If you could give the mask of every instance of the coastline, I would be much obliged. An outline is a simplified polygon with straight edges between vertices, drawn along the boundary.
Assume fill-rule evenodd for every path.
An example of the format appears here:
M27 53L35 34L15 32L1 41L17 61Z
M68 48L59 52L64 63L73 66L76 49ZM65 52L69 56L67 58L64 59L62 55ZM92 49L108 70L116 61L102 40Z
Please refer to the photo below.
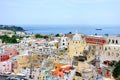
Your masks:
M108 34L111 35L119 35L120 33L119 34L120 27L110 27L112 26L108 27L110 26L106 27L96 26L97 27L93 26L74 26L72 25L68 27L66 24L66 26L62 25L64 26L60 25L51 26L45 25L23 25L21 26L25 31L26 32L35 34L39 33L46 34L50 34L65 33L69 33L70 32L75 33L76 31L84 34L88 34L92 35L93 34L97 34L95 33L102 35ZM103 29L101 30L95 30L98 28Z

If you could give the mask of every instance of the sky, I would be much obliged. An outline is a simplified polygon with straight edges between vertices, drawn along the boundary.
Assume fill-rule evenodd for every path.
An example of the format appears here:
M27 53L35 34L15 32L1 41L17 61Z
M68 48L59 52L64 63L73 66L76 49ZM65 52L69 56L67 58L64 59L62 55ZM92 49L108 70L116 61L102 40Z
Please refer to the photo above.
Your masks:
M45 24L69 24L86 25L120 25L120 0L0 0L0 24L8 24L12 25L17 24L30 24L34 25Z

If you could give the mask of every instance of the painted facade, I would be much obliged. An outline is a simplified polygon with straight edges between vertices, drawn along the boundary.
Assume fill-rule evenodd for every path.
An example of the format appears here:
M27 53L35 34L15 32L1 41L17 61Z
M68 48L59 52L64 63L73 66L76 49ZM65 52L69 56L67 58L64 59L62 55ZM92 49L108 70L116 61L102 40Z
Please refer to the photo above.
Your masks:
M68 55L71 57L75 56L79 56L79 55L83 56L83 51L85 48L86 44L84 39L83 39L81 34L75 33L75 34L72 39L73 40L68 41Z
M12 71L12 62L4 61L6 62L0 62L0 71L2 74L11 73Z
M19 53L15 48L9 47L7 48L5 48L5 54L7 54L11 57L19 54Z
M9 55L7 54L0 54L0 62L5 61L9 59Z

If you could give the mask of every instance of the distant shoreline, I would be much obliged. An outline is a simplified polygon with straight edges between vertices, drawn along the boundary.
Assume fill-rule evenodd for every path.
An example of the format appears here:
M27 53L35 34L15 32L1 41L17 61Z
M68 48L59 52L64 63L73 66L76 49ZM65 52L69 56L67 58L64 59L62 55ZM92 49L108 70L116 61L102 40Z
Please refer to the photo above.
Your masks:
M120 31L120 27L106 26L107 27L101 26L103 27L99 26L82 26L78 25L80 26L76 25L78 26L70 25L72 26L68 25L52 25L54 26L50 25L22 25L21 27L25 29L27 33L31 33L35 34L39 33L38 34L40 33L45 34L52 34L65 33L69 33L70 32L75 33L77 31L83 34L88 34L92 35L97 33L98 34L102 34L103 35L107 34L112 35L119 35L120 34L119 29ZM95 30L97 29L103 29L101 30Z
M18 31L24 32L27 31L22 28L22 27L11 25L13 26L5 25L0 25L0 30L5 30Z

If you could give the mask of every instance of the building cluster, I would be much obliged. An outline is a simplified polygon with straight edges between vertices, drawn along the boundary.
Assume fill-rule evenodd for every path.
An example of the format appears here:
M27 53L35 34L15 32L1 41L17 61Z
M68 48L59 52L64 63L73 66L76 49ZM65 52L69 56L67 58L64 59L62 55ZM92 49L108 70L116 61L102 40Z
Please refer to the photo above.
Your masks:
M98 80L102 78L108 78L112 80L113 79L112 74L112 70L115 68L109 65L109 63L113 61L120 61L120 37L116 36L105 36L91 35L87 35L81 34L76 32L75 34L69 34L58 37L52 36L52 38L48 39L38 38L34 38L32 34L29 38L24 37L20 42L21 43L11 44L5 44L1 43L0 48L0 74L7 74L12 75L25 77L25 78L33 80ZM19 35L25 35L22 33L18 32Z

